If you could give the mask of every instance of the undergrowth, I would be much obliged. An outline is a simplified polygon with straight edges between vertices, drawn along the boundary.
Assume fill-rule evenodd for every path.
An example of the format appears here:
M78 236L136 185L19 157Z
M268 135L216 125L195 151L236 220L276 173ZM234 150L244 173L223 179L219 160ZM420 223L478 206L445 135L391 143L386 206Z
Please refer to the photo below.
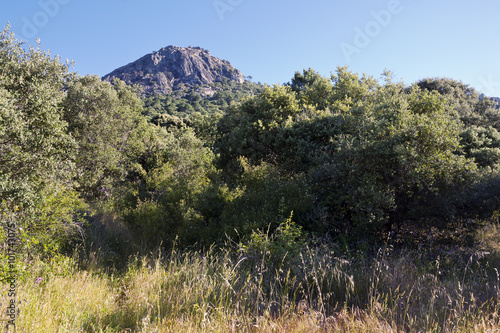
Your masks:
M468 248L453 246L410 248L395 248L391 239L374 251L341 250L331 243L304 240L300 229L288 220L275 233L257 232L242 244L229 243L221 248L213 247L205 251L182 251L174 249L169 253L131 257L124 271L109 271L90 265L88 271L79 267L76 259L67 258L47 263L35 262L25 269L26 273L19 283L16 297L20 310L16 323L18 332L329 332L492 332L500 329L499 316L500 279L497 265L500 255L497 250L498 228L492 225L484 228L477 235L477 246ZM2 296L2 305L9 301L5 291Z

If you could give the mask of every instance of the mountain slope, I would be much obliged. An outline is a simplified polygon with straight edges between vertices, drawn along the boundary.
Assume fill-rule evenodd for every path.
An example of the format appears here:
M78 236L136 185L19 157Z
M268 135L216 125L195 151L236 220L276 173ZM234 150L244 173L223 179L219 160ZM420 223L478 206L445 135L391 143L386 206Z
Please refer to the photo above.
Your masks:
M175 90L189 88L195 86L207 85L219 82L232 81L240 83L244 83L244 77L241 72L232 66L229 62L210 55L209 51L198 47L186 47L168 46L156 52L147 55L104 76L103 79L110 82L115 77L124 81L129 84L137 84L143 87L144 93L148 95L154 93L168 94ZM215 92L207 87L206 95L210 96Z

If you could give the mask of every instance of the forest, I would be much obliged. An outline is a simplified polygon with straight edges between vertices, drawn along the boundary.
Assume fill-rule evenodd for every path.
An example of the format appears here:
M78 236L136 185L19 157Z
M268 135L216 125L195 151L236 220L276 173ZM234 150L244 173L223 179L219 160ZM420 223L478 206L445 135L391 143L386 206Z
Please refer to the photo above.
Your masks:
M217 84L214 96L202 97L193 89L166 95L142 95L139 86L129 86L117 79L110 83L97 76L81 76L71 71L71 65L39 47L26 47L7 26L0 34L0 266L3 309L14 299L17 313L12 317L2 309L2 318L21 332L239 332L491 332L500 330L500 245L500 111L497 99L484 96L468 84L449 78L427 78L411 84L396 80L388 69L379 78L351 72L348 67L337 67L328 78L310 68L295 72L285 85L225 82Z

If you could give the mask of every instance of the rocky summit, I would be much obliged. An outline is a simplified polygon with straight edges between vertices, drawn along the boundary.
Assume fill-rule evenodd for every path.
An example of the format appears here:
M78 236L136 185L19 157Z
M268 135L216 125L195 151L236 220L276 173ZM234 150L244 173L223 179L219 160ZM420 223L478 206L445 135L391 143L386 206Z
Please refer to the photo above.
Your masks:
M211 56L208 51L199 47L186 47L169 46L147 55L125 66L119 68L108 74L103 77L104 80L110 81L114 78L118 78L129 84L137 84L143 87L145 94L158 93L167 94L177 89L210 84L229 80L241 83L244 83L244 76L227 61ZM206 94L211 94L208 90Z

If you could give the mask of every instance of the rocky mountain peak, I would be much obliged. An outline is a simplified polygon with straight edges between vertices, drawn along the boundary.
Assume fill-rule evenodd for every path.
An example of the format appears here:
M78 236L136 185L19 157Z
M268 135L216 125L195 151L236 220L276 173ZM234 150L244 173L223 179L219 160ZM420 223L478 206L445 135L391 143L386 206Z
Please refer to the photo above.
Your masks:
M144 88L144 93L148 94L153 93L162 93L167 94L183 85L187 87L203 85L229 80L241 83L244 83L244 77L241 72L232 66L229 62L210 55L209 51L199 47L180 47L171 45L143 57L104 76L103 79L109 81L116 77L124 81L129 84L138 84Z

